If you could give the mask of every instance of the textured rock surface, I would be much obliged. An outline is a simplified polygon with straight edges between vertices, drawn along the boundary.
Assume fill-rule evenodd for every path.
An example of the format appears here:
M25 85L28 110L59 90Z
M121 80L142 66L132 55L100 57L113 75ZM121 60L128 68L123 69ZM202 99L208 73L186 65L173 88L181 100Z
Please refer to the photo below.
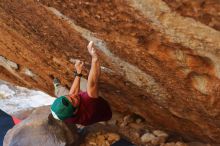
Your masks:
M212 27L217 30L220 30L220 13L219 15L220 9L220 1L218 0L181 0L183 1L175 0L163 0L170 6L172 10L179 12L181 15L194 18L194 19L198 20L202 23L206 24L211 27Z
M51 117L47 118L50 113L50 108L48 107L41 107L34 111L28 118L23 121L18 125L17 125L7 132L6 137L5 135L3 146L50 146L54 145L59 146L74 146L78 140L78 136L76 130L76 129L73 124L71 127L66 125L65 123L55 120Z
M112 106L123 112L133 112L142 116L152 126L182 135L186 138L197 139L205 142L220 143L220 43L219 20L219 1L211 0L202 3L198 0L192 2L188 0L181 1L157 0L112 0L74 1L68 0L64 1L58 0L22 0L18 1L8 0L0 0L0 54L3 58L0 63L0 78L21 85L31 88L37 88L53 95L52 77L59 77L63 85L70 86L73 79L72 73L75 67L70 61L78 58L86 62L85 78L88 73L90 58L86 49L88 41L93 40L99 52L103 71L100 83L101 90L105 98L110 102ZM12 62L12 66L6 62Z

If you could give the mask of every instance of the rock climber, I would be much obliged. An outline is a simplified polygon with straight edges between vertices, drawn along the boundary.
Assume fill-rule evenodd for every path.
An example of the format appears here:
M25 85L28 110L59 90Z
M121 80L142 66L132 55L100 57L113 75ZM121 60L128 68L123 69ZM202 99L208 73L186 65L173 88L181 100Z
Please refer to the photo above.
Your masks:
M85 126L90 125L97 122L110 120L112 116L112 112L108 102L101 97L99 95L98 81L101 73L99 58L95 48L93 47L93 43L92 41L87 45L88 51L92 58L91 64L91 68L89 73L86 92L80 91L80 80L82 76L82 72L84 64L85 63L79 60L75 62L75 70L74 75L75 77L72 85L70 90L60 85L60 81L56 78L54 80L55 94L58 98L55 100L51 106L51 110L52 114L55 119L62 120L67 123L75 124L79 124Z

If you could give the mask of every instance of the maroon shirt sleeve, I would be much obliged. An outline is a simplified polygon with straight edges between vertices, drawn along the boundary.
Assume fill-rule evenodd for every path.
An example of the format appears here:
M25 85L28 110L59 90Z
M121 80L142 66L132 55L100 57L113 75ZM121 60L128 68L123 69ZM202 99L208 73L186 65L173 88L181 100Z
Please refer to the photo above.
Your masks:
M97 122L110 120L112 116L112 112L108 102L101 97L97 98L92 98L86 93L88 92L80 92L79 95L81 100L80 103L79 109L77 113L74 117L66 119L65 122L74 124L89 125L90 125Z

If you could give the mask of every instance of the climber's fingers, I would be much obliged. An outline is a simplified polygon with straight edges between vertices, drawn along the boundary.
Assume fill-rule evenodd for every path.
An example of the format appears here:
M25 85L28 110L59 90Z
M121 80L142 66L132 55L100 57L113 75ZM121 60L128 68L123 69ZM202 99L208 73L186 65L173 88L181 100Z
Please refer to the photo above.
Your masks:
M93 41L90 41L87 47L89 51L91 50L93 45Z

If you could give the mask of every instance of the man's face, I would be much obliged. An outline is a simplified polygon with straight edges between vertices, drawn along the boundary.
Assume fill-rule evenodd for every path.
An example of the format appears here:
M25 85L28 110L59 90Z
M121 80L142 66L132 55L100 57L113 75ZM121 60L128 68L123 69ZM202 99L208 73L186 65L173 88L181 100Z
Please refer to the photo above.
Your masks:
M74 95L76 96L71 95L67 95L69 96L66 96L69 101L70 101L74 108L75 106L77 108L75 114L78 110L78 108L80 103L80 99L79 95Z

